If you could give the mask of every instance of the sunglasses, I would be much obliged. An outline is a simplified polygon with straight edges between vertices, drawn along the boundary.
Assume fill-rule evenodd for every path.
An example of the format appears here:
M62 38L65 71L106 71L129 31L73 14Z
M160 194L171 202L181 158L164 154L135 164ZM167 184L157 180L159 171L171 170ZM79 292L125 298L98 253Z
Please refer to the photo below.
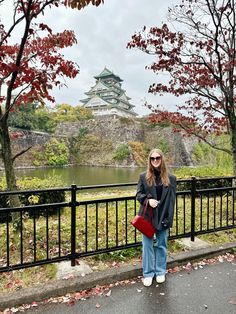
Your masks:
M157 160L157 161L161 159L161 156L156 156L158 157L150 157L150 160L153 161Z

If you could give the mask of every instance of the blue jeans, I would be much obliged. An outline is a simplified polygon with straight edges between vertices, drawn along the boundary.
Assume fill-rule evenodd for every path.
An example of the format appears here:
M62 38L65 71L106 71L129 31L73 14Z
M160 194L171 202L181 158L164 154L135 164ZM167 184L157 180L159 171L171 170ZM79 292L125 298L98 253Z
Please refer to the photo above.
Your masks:
M156 275L163 275L166 273L167 253L167 245L168 239L169 229L163 229L165 230L157 231L156 234L156 241L147 237L144 235L142 235L142 258L143 276L146 277L153 277Z

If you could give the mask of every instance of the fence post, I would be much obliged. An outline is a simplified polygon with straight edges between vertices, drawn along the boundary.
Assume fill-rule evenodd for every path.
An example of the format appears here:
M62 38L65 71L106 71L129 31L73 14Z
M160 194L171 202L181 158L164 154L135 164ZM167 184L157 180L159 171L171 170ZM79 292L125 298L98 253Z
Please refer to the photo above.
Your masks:
M72 184L71 187L71 266L75 266L75 262L76 244L76 194L77 186L74 184Z
M195 206L196 190L196 177L193 176L191 182L191 241L194 241L195 233Z

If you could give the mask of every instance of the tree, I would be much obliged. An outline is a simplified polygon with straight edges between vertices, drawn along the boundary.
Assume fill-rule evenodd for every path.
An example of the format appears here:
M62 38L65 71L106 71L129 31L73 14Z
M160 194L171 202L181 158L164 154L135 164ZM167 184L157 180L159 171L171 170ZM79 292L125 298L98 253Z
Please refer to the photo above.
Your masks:
M38 124L37 120L36 111L37 106L34 102L25 106L24 104L20 104L17 109L17 111L12 111L10 115L9 116L8 125L11 127L16 128L20 128L28 130L36 129Z
M99 6L103 1L104 0L65 0L65 5L67 5L72 8L76 8L80 10L81 9L90 4L91 3L93 5Z
M13 163L15 159L24 152L19 152L14 156L12 155L10 134L9 135L8 121L9 117L13 111L17 111L17 107L23 104L25 106L33 102L42 103L46 100L54 102L54 99L50 95L53 86L64 86L64 77L74 78L78 73L78 67L74 62L66 60L60 52L61 49L72 46L76 41L74 32L69 30L54 34L51 28L46 24L37 22L37 18L43 15L46 9L53 8L64 5L79 9L83 8L89 4L98 5L104 0L15 0L13 3L12 25L7 29L0 21L0 124L0 135L1 153L4 165L7 184L8 189L13 190L17 189ZM13 41L13 34L18 35L19 40ZM0 0L0 6L4 5L5 0Z
M23 104L18 106L16 110L12 111L9 117L8 122L9 127L13 128L17 128L29 130L40 131L51 133L54 132L57 124L53 117L53 113L45 106L41 106L35 103L25 105ZM12 132L11 129L11 135L15 136L16 131Z
M216 149L222 150L232 155L234 174L236 174L236 137L235 88L236 78L235 74L236 66L236 4L234 0L221 0L217 1L211 0L182 0L181 4L169 9L169 20L159 27L145 28L132 36L132 40L128 44L128 48L136 48L156 58L148 68L157 74L167 74L169 80L164 84L163 76L159 76L159 82L152 84L149 88L150 93L162 95L169 94L176 96L176 112L165 109L159 105L156 107L146 104L153 111L149 118L153 122L170 121L174 126L175 130L190 135L196 136ZM224 148L211 140L211 134L219 135L223 133L229 133L231 141L231 149ZM175 30L178 25L178 31Z
M56 111L54 111L51 115L56 123L65 122L65 121L74 122L80 120L85 120L93 118L93 115L91 110L87 108L78 105L76 106L72 106L68 104L60 104L56 106Z

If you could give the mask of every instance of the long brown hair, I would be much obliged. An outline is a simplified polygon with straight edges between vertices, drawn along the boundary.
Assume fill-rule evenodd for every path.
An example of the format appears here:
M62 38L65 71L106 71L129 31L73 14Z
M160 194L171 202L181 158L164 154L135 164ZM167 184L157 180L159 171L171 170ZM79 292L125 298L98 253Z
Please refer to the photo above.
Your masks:
M161 157L161 163L159 168L161 180L164 186L168 186L170 183L170 181L168 175L168 171L163 152L159 149L157 149L155 148L150 151L148 158L147 168L146 179L149 186L153 185L155 184L155 180L154 169L155 169L151 163L151 159L150 158L153 153L158 153Z

